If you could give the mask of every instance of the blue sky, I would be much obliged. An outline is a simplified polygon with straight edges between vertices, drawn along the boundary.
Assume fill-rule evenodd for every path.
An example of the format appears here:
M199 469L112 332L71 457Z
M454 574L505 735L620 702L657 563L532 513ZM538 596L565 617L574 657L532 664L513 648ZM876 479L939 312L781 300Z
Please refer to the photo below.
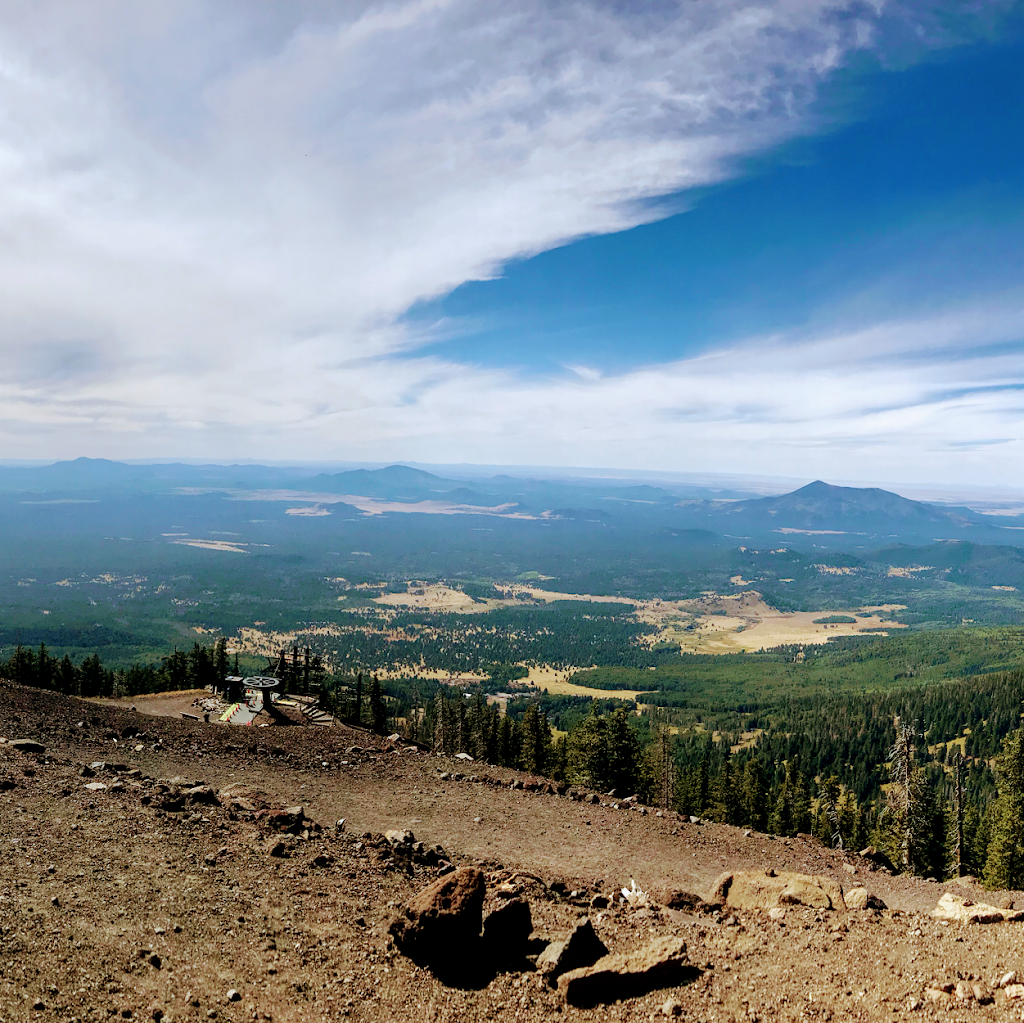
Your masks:
M834 320L869 322L880 316L913 313L1021 285L1024 263L1024 37L1009 24L1002 38L945 50L907 68L889 70L868 56L824 86L811 112L819 130L738 163L734 180L665 198L686 206L685 212L623 232L581 240L505 267L496 280L466 283L445 297L415 308L409 316L421 322L445 318L450 337L437 345L447 357L496 366L515 364L544 375L567 365L591 366L603 372L619 372L641 363L673 360L748 336L814 328Z
M131 0L45 0L0 11L0 455L10 458L98 456L562 465L957 484L1001 484L1024 473L1024 326L1022 140L1024 13L1018 0L644 0L279 0L184 0L172 5L140 5Z

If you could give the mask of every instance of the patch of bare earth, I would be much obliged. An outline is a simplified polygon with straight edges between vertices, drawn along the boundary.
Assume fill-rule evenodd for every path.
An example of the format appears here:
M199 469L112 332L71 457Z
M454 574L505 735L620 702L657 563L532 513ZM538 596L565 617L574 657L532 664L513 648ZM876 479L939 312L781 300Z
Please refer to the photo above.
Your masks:
M207 1021L431 1020L652 1019L670 1001L685 1020L1019 1019L1021 1003L999 989L985 1006L972 994L1009 970L1024 969L1024 923L942 924L927 915L946 891L983 899L974 889L889 875L864 860L802 839L783 840L635 809L606 795L587 803L514 772L439 757L353 729L300 727L256 730L176 720L0 684L0 736L41 742L42 754L0 743L0 1020L138 1020ZM396 853L381 832L408 827L425 844L440 843L454 866L476 865L486 873L489 908L511 893L530 901L535 939L560 939L585 914L611 953L632 952L663 936L685 940L694 980L590 1009L575 1008L526 961L467 989L449 987L396 951L387 930L397 910L445 867ZM709 895L720 873L791 870L870 890L890 907L880 912L811 907L672 909L671 890ZM279 808L302 806L299 834L279 834ZM632 879L653 897L629 906L614 897ZM612 897L608 908L590 905L600 895Z

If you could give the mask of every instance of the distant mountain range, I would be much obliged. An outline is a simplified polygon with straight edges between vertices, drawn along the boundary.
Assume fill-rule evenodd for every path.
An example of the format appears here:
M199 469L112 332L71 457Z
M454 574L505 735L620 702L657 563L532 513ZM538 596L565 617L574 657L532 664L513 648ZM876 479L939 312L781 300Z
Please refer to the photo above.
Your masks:
M661 487L618 480L577 478L537 479L498 475L487 478L454 479L405 465L308 475L309 470L254 465L128 464L102 459L81 458L39 467L0 467L0 490L14 495L26 493L108 499L129 495L227 491L236 495L258 490L349 495L398 503L443 502L464 510L477 507L491 511L504 504L519 514L591 528L595 521L625 532L669 529L678 538L717 535L726 543L737 538L848 548L900 541L918 543L944 539L968 539L984 543L1016 543L1024 518L987 516L971 510L911 500L879 488L839 487L818 480L782 496L714 499L707 489Z

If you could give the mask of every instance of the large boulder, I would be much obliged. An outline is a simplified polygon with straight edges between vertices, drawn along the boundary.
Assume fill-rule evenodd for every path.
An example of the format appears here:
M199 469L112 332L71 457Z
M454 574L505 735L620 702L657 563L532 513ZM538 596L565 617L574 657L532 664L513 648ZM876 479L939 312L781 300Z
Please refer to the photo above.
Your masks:
M769 871L743 871L721 875L716 881L709 901L744 910L766 910L780 906L795 905L821 909L846 910L842 886L831 878L786 871L779 872Z
M563 941L551 942L539 956L536 964L537 970L546 976L552 982L566 972L591 965L608 955L608 950L596 933L589 917L579 921Z
M937 907L929 914L936 919L965 923L997 923L1010 918L1019 919L1022 914L1016 914L988 904L974 902L967 898L947 892L940 897Z
M484 875L476 868L464 867L442 877L414 896L391 923L389 931L400 951L419 965L430 968L437 973L454 974L474 966L479 956L483 905L486 892Z
M690 963L686 953L686 943L677 937L667 936L655 940L637 951L605 956L592 965L564 973L558 980L558 988L570 1005L585 1008L643 995L660 988L677 985L695 979L701 972Z

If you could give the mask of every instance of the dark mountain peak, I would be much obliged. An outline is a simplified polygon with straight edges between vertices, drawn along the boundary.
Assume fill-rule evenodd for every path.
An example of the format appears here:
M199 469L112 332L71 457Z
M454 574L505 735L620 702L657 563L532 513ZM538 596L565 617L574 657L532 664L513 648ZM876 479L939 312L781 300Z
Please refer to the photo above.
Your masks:
M386 483L405 484L413 483L422 484L430 484L448 482L430 472L399 464L395 464L375 470L362 470L366 475Z

